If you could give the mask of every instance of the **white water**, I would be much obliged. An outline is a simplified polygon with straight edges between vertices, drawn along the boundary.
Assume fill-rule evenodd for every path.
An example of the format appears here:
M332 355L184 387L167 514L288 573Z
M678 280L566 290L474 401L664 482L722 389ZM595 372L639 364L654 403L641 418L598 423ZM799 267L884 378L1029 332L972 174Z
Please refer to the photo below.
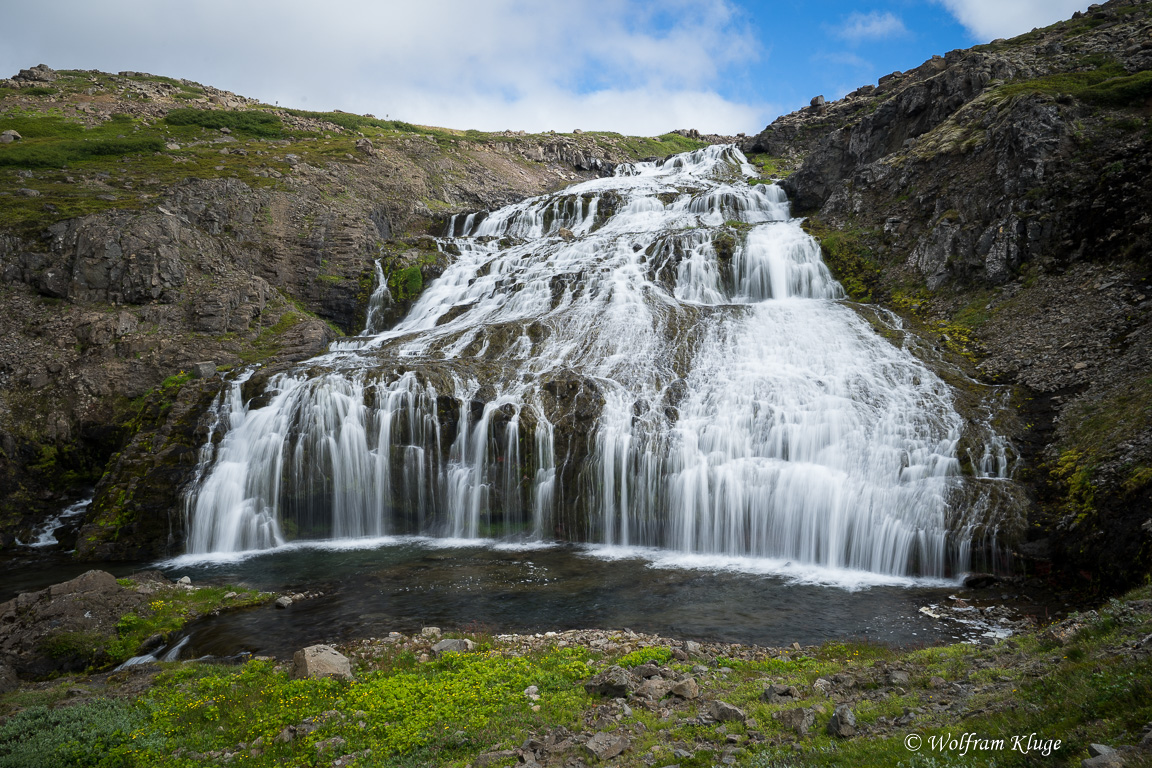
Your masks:
M787 199L776 185L747 185L750 168L733 148L712 147L665 161L621 167L615 175L489 213L456 217L448 224L462 253L394 329L340 342L330 353L269 381L266 403L250 409L237 382L217 407L220 445L206 448L187 506L190 553L230 553L281 546L290 539L378 537L416 533L471 539L496 535L541 540L556 536L611 545L884 574L940 576L966 569L972 502L955 453L964 428L947 386L906 350L890 344L849 308L820 258L819 246L789 216ZM1004 474L1003 443L987 443L977 471ZM371 316L388 298L381 278Z
M25 546L38 548L52 546L59 543L55 535L56 531L67 524L66 521L85 513L92 501L91 497L69 505L57 515L49 519L39 526L34 533L36 539ZM17 544L23 544L17 540Z

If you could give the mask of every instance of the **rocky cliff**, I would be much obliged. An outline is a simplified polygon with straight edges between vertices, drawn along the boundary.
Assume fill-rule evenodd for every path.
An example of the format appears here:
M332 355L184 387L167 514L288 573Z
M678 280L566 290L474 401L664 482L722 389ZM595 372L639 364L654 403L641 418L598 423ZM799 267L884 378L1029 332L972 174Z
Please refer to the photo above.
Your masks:
M895 72L830 104L817 97L809 108L780 118L743 146L771 167L794 171L781 182L823 243L828 263L855 298L880 302L902 313L985 380L1014 384L1019 423L1010 429L1022 460L1018 472L1036 492L1027 542L1020 548L1028 567L1055 568L1106 589L1143 580L1152 562L1152 288L1149 284L1152 238L1152 3L1114 0L1060 23L1015 38L935 57L909 72Z
M490 208L610 171L619 162L703 145L680 134L642 140L613 134L535 135L432 129L357 115L283 110L197 83L133 72L55 71L41 64L0 83L0 386L0 548L28 540L45 515L95 488L96 501L76 546L85 558L152 557L180 544L179 494L204 434L203 415L221 385L216 373L257 361L271 369L321 352L334 337L360 332L379 259L385 280L404 282L392 311L396 314L445 263L428 232L441 233L449 214Z

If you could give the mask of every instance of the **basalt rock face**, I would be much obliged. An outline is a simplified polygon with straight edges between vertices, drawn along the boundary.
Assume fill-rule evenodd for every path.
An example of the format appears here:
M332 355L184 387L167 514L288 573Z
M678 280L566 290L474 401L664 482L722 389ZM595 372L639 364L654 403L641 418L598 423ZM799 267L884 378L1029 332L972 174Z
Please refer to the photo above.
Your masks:
M1012 436L1038 500L1024 554L1108 590L1140 581L1152 563L1152 519L1148 515L1152 477L1152 285L1152 133L1148 118L1152 104L1152 4L1115 0L1066 21L1019 37L937 57L908 72L891 74L834 102L809 107L781 118L744 144L745 151L772 154L797 167L783 182L798 213L813 216L813 231L836 232L839 239L825 238L826 256L837 277L897 309L946 348L966 353L984 379L1015 385L1021 425Z
M492 209L579 179L605 174L629 156L611 138L502 134L466 141L419 133L412 127L368 140L320 116L276 111L284 137L262 141L222 128L167 142L152 171L141 158L113 157L100 168L0 167L0 206L19 206L25 186L37 193L18 216L0 220L0 540L0 549L29 541L37 522L95 488L95 499L77 546L81 556L96 559L153 557L181 547L180 495L206 432L204 412L221 385L217 375L189 381L191 370L230 369L257 362L273 368L316 355L339 335L361 331L379 259L389 275L416 264L426 285L449 260L425 234L439 234L451 213ZM174 109L235 111L255 107L255 101L206 86L136 73L59 72L38 66L0 84L0 111L12 107L34 115L58 114L91 130L121 119L129 131L164 133L165 117ZM188 174L168 184L167 167L188 168ZM54 93L45 95L22 86L52 82ZM62 205L92 212L65 218ZM349 144L346 154L331 148L339 140ZM193 169L197 151L210 160ZM132 162L145 168L132 176Z

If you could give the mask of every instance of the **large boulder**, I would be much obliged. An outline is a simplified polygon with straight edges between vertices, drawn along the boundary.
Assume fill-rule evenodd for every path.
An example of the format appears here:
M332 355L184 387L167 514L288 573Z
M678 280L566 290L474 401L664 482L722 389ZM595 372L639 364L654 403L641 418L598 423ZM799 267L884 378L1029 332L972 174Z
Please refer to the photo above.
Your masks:
M349 679L353 678L348 658L329 645L313 645L297 651L294 655L292 676L295 680L308 678L317 679L331 677L343 679Z
M610 698L623 698L636 689L638 684L637 680L626 670L618 666L611 666L606 670L596 675L586 682L584 686L587 692L594 695L598 694Z

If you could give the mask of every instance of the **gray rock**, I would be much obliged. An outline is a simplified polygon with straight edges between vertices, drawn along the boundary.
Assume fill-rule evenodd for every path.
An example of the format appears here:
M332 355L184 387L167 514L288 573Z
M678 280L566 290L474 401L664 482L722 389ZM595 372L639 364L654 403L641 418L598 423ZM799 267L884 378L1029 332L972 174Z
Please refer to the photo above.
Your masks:
M40 192L36 190L29 188L21 188L17 189L17 196L28 197L35 197L40 196Z
M1114 752L1084 759L1081 764L1082 768L1124 768L1125 762L1123 755L1118 752Z
M433 654L437 657L449 652L462 653L471 652L474 648L474 644L471 640L465 639L444 639L432 646Z
M788 686L776 684L771 684L768 688L763 691L761 695L761 699L768 704L773 704L790 703L796 699L800 698L800 694L798 690L795 686Z
M214 361L206 361L202 362L193 363L191 367L191 373L194 379L205 379L214 377L216 374L216 367Z
M684 644L684 650L690 655L698 655L701 653L702 647L700 643L695 641L686 641Z
M20 70L12 79L29 83L36 82L52 82L56 80L57 76L56 71L43 64L38 64L37 66L27 69Z
M292 677L296 679L310 678L315 679L331 677L346 679L353 679L349 659L329 645L312 645L294 653Z
M853 711L846 705L841 705L836 708L830 721L827 727L827 732L831 735L841 738L850 738L856 734L856 720Z
M825 678L818 678L813 684L813 688L821 694L825 696L829 696L833 688L833 685L831 681Z
M439 627L430 626L422 628L420 634L422 637L431 639L440 637L442 633Z
M810 102L810 106L815 107L819 107L823 106L826 102L824 95L819 95L812 98Z
M0 133L0 143L11 143L15 141L20 140L23 138L17 131L10 129Z
M709 706L709 714L716 720L722 722L733 721L744 722L747 718L744 711L726 702L718 700L711 702Z
M517 757L516 752L511 750L501 750L479 754L472 764L477 768L482 768L506 761L511 758Z
M644 698L650 699L656 701L667 695L676 684L658 677L645 680L635 689L635 695Z
M637 681L628 671L618 666L611 666L606 670L596 675L584 683L585 690L590 694L597 694L610 698L624 698L637 687Z
M0 694L6 693L15 690L19 687L19 681L14 669L6 664L0 663Z
M293 602L291 598L287 596L281 596L276 600L274 604L276 608L280 609L284 609L292 605Z
M374 147L371 141L366 138L361 138L356 141L355 146L357 150L366 154L370 155L374 153Z
M593 735L584 746L591 755L599 760L606 760L616 757L631 747L631 740L625 735L617 731L615 732L599 732Z
M910 679L908 673L902 670L890 670L887 676L887 681L889 685L907 685Z
M675 696L689 700L698 698L700 694L699 686L694 677L689 677L679 681L670 689L670 693Z
M815 723L815 714L812 709L800 708L794 708L777 712L773 714L773 718L779 722L785 727L793 730L800 736L806 736Z
M1109 746L1095 743L1091 743L1088 747L1088 752L1090 757L1096 757L1115 753L1117 750Z

